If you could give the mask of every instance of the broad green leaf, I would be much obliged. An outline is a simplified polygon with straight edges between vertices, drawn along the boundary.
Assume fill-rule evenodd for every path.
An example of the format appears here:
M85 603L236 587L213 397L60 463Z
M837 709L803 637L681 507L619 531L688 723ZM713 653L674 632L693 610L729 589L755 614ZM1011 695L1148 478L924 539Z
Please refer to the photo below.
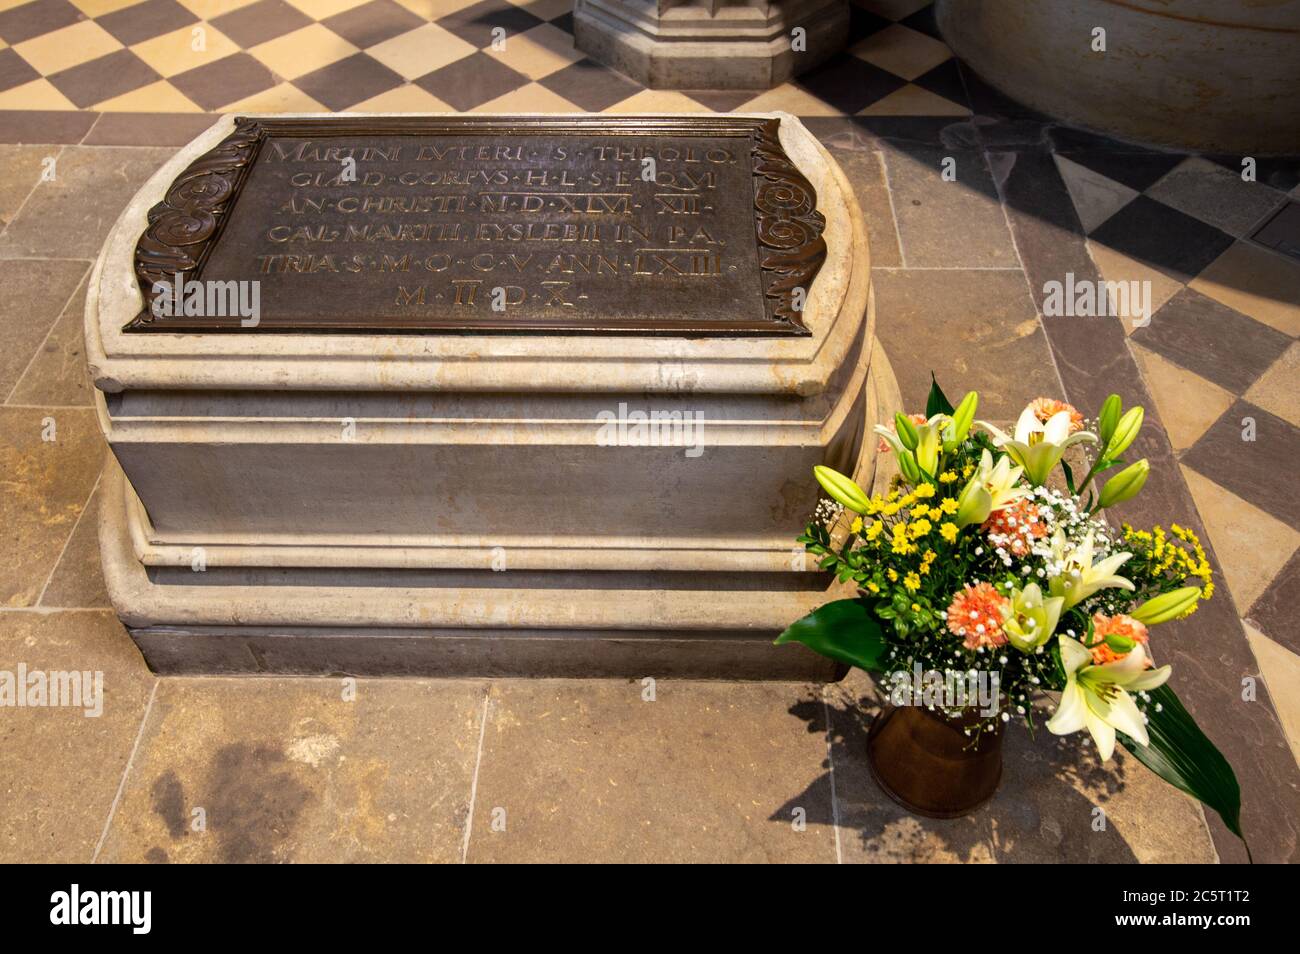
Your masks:
M1240 787L1231 766L1215 746L1201 731L1170 687L1166 685L1150 691L1151 703L1147 708L1149 745L1144 747L1120 733L1121 743L1141 762L1163 779L1218 812L1228 829L1244 840L1240 826ZM1155 711L1158 703L1162 711Z
M926 410L927 419L937 414L953 415L955 409L951 404L938 384L932 372L932 385L927 399Z
M863 601L858 599L843 599L826 604L793 624L776 639L776 644L797 642L829 658L870 671L879 671L883 665L886 643L880 628Z

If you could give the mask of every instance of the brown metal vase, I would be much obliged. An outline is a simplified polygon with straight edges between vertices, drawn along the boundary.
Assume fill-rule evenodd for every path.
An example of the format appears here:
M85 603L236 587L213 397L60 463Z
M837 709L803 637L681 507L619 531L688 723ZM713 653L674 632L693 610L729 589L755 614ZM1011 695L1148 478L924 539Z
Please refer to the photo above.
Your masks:
M1002 776L1002 725L999 721L995 732L983 734L976 749L962 729L981 721L973 708L957 720L919 706L885 707L872 723L867 740L869 766L878 785L891 799L917 815L938 818L952 818L970 813L993 796Z

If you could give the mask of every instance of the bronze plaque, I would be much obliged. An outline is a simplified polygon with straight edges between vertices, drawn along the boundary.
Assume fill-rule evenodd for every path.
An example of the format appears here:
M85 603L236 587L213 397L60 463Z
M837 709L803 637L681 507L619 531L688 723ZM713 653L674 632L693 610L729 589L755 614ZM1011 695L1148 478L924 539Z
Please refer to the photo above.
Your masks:
M778 120L684 116L667 118L623 117L237 119L234 133L187 168L153 209L136 249L136 272L147 306L124 330L135 332L668 334L689 336L807 334L799 311L826 252L814 190L779 146ZM231 306L240 292L257 303L255 320ZM188 294L174 295L178 273Z

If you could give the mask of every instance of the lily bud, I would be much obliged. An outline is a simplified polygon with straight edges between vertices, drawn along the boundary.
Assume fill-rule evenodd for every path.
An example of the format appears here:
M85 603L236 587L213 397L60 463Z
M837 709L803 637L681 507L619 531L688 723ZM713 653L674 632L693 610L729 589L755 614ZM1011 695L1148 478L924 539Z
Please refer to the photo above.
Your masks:
M1139 406L1129 409L1119 420L1105 449L1105 457L1113 460L1125 451L1132 443L1141 428L1144 418L1144 409Z
M910 452L905 452L897 456L900 471L905 480L910 484L915 485L919 483L921 479L921 471L915 456Z
M1148 626L1159 624L1177 618L1196 606L1200 593L1199 587L1184 587L1155 597L1128 613L1131 617Z
M861 514L867 513L869 498L859 485L849 478L828 467L819 465L814 467L814 476L828 495L851 511Z
M1145 458L1127 467L1107 480L1101 491L1099 507L1104 509L1130 499L1138 494L1146 482L1149 472L1149 463Z
M914 451L916 463L923 472L933 478L938 467L941 440L938 426L926 426L919 432L919 441Z
M978 404L978 395L976 391L971 391L966 394L953 413L949 436L944 442L944 451L952 451L965 440L973 423Z
M908 450L915 450L919 439L918 432L915 424L900 412L896 412L895 419L895 430L900 442Z
M955 516L955 522L959 528L972 524L980 524L987 520L992 509L992 497L982 484L977 473L963 489L958 499L958 510Z
M1103 445L1107 444L1114 433L1122 411L1122 402L1118 394L1111 394L1105 400L1099 413L1098 429L1100 439Z

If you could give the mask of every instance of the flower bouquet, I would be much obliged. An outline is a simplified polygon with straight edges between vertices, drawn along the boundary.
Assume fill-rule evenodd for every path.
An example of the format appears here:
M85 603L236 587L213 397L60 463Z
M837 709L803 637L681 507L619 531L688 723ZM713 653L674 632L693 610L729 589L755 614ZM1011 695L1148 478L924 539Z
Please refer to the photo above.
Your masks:
M1142 426L1143 408L1123 409L1118 395L1109 396L1089 430L1078 410L1057 400L1039 399L1024 409L1011 435L975 418L979 396L971 391L953 408L935 382L925 416L896 415L892 427L877 426L882 451L894 454L899 470L887 495L870 496L848 477L821 466L814 473L829 496L799 539L838 580L855 584L859 597L831 602L790 626L776 642L799 642L830 658L871 672L891 705L874 722L868 748L875 776L890 795L917 812L947 817L969 811L994 792L1001 772L1000 743L1004 724L1015 719L1058 735L1087 731L1102 761L1110 759L1117 742L1160 777L1214 809L1240 838L1240 792L1232 768L1196 725L1169 686L1171 666L1161 664L1152 629L1190 615L1213 591L1210 567L1196 534L1178 524L1144 530L1108 524L1102 512L1138 494L1147 479L1148 462L1121 460ZM1080 480L1064 456L1075 444L1096 451ZM891 742L886 723L900 713L910 722ZM1122 467L1094 491L1093 478Z

